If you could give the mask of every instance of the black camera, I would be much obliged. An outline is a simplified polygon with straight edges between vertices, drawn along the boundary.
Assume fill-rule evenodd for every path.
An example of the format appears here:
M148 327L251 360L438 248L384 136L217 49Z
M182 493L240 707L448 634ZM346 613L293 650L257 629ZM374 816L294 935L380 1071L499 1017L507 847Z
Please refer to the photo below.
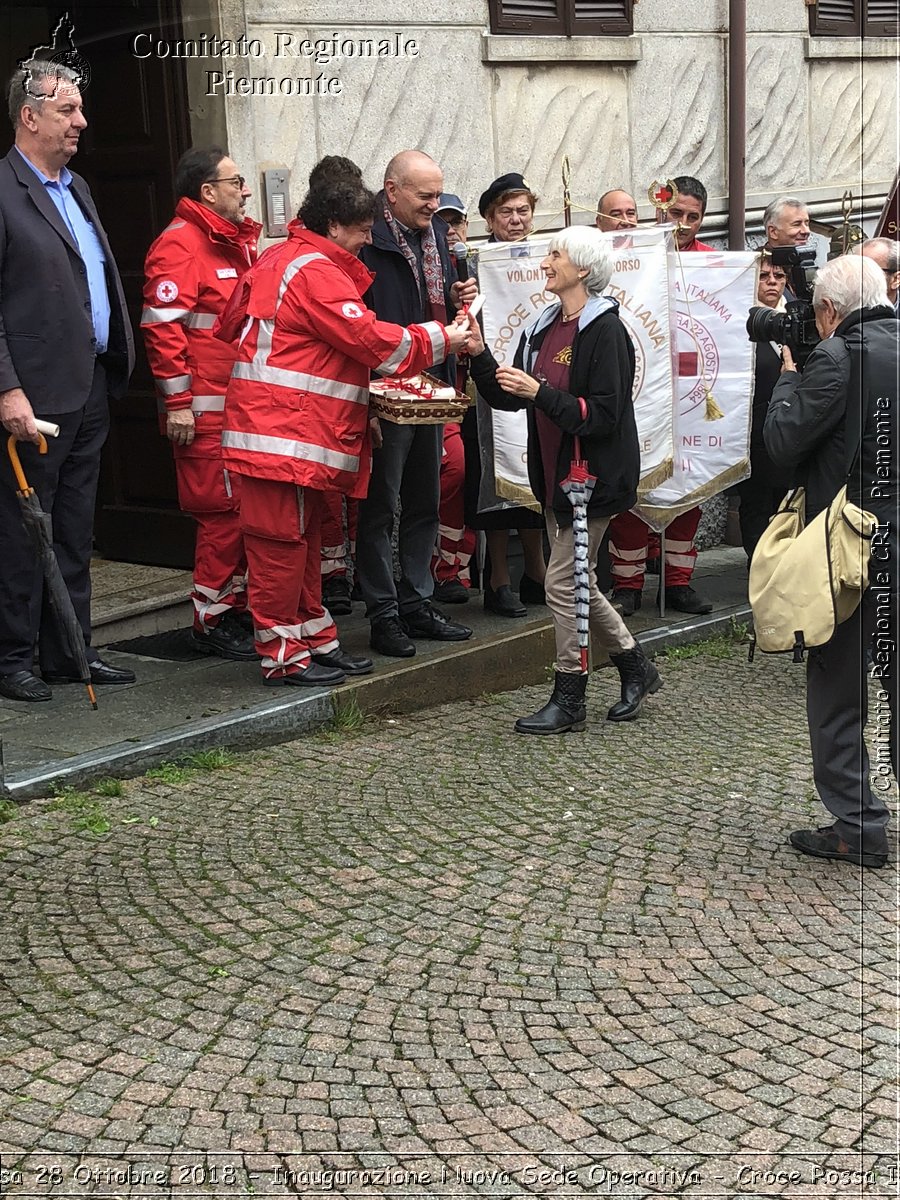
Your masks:
M752 307L748 316L747 329L749 339L754 342L772 341L788 346L798 367L802 368L820 339L816 326L812 298L817 269L815 265L816 251L810 248L778 247L768 251L772 264L786 269L788 284L795 298L787 301L785 312L777 312L766 307Z

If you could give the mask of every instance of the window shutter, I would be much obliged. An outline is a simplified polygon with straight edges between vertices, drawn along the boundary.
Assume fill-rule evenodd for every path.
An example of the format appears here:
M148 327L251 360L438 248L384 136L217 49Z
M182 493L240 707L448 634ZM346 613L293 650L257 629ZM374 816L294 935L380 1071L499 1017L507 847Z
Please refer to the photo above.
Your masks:
M566 32L562 7L566 0L490 0L491 31L495 33L513 33L539 35L560 35Z
M868 0L866 7L864 32L866 36L896 37L900 35L900 0Z
M861 10L864 0L818 0L810 10L810 30L813 35L852 36L860 36L862 32Z
M573 22L571 32L575 34L606 34L619 35L633 33L632 18L633 0L571 0L571 7Z

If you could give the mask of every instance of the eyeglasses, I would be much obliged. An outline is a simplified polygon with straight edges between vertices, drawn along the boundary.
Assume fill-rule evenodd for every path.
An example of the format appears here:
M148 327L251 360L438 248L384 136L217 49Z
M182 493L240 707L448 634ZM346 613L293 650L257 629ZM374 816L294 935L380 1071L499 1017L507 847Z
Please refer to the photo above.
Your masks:
M240 175L220 179L216 178L206 180L205 182L213 184L222 183L226 183L235 184L242 188L245 184L246 180L242 175Z

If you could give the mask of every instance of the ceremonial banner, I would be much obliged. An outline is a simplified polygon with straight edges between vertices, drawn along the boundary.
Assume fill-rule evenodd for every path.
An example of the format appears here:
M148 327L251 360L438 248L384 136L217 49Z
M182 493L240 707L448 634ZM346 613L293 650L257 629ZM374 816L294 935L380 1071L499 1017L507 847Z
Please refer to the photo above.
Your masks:
M522 332L555 297L544 291L544 276L539 265L548 252L549 237L511 243L487 243L479 248L477 264L479 287L485 298L482 316L485 344L500 365L512 365ZM525 410L510 413L491 410L490 421L493 437L495 487L496 497L539 511L540 507L530 488L527 470L527 420Z
M641 474L638 490L639 501L645 494L666 481L673 473L673 404L674 400L673 343L675 316L670 281L670 264L674 258L674 239L671 231L657 228L623 233L602 233L613 259L613 273L606 294L619 303L619 314L634 342L636 361L633 399L640 446Z
M669 480L648 493L635 510L654 530L663 529L673 518L749 476L749 443L755 360L754 348L745 330L749 309L757 303L757 255L749 252L698 252L678 255L673 281L678 327L675 425L675 471Z
M623 234L600 234L613 257L614 269L608 294L620 303L620 315L635 344L636 360L634 403L641 449L641 491L656 486L669 477L673 468L673 422L672 323L666 250L671 243L671 232L654 229ZM486 345L500 364L511 364L523 331L555 296L544 291L544 276L539 266L549 249L549 236L517 243L488 243L478 249L478 279L485 301L482 313ZM538 507L529 487L527 472L527 423L525 411L512 413L491 411L494 449L495 490L498 497L534 508Z

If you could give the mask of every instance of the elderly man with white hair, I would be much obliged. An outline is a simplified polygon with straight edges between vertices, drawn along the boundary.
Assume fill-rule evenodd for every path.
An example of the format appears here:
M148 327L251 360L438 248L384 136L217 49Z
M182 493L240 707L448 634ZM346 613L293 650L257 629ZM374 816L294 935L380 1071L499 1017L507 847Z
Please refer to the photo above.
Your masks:
M835 820L825 828L792 832L790 843L804 854L879 868L887 862L889 813L883 797L900 771L898 748L898 570L900 566L900 535L898 531L898 464L900 460L900 325L888 303L884 274L869 257L851 255L832 260L818 272L813 297L817 328L823 339L808 359L801 377L785 347L783 372L772 396L764 429L766 448L776 464L794 468L795 482L805 484L807 522L828 505L846 482L850 499L875 515L879 523L873 539L869 586L856 613L837 627L831 642L810 652L807 667L807 709L815 785L821 800ZM870 762L863 735L868 715L866 645L871 641L878 692L876 742L879 757L870 783Z
M587 672L583 672L577 638L575 609L573 509L561 485L577 456L597 479L587 506L590 623L608 651L621 679L621 699L609 709L607 720L624 721L636 718L645 696L661 687L660 676L598 586L593 568L609 518L634 506L640 466L638 439L632 397L636 353L613 300L603 295L611 276L612 264L599 231L582 227L556 233L541 266L546 278L546 290L556 297L523 333L512 366L499 366L472 321L471 372L479 392L493 408L511 411L526 409L528 430L527 455L530 486L544 510L551 551L545 582L547 604L553 614L557 651L555 686L549 702L535 714L517 720L515 730L523 734L552 734L585 728Z

